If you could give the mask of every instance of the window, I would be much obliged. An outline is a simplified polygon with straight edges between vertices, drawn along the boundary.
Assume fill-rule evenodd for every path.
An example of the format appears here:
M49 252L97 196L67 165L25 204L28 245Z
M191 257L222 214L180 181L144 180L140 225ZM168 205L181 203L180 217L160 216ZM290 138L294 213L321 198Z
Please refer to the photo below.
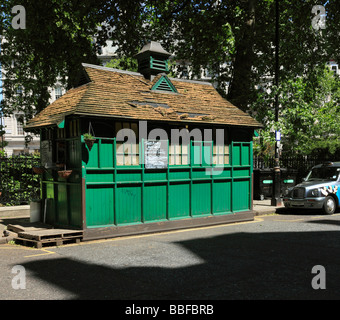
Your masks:
M337 66L332 66L332 68L331 68L335 75L337 74Z
M140 161L139 160L139 152L138 129L138 123L120 122L115 122L116 140L116 165L121 166L139 165Z
M223 165L228 165L230 162L228 131L227 129L215 129L204 129L204 137L207 141L202 141L202 130L197 129L192 130L189 134L193 139L187 142L187 144L183 143L183 136L180 141L172 140L169 146L169 165L187 165L200 166ZM194 130L198 130L195 134Z
M229 145L228 130L226 129L214 129L213 134L213 139L214 143L213 148L213 165L226 165L230 163L229 152Z
M225 145L214 145L213 148L213 164L216 165L222 165L229 164L229 145L223 144Z
M18 135L24 135L23 124L24 122L23 115L17 115L15 116L16 120L17 134Z
M55 89L55 98L56 100L60 98L62 95L62 90L60 86L57 86Z
M171 143L169 147L169 164L172 165L188 165L189 163L189 147L188 145L178 144Z

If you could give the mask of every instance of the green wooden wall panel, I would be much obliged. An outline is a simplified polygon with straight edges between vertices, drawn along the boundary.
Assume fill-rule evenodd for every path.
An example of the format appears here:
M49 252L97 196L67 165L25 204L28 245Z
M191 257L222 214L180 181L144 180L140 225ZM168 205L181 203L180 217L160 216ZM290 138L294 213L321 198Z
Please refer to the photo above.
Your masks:
M52 198L53 200L54 196L54 184L50 183L47 183L46 186L46 198Z
M167 185L145 185L143 191L143 216L144 222L148 222L160 220L165 220L167 211Z
M63 225L67 225L69 224L68 213L68 194L67 185L63 184L59 184L57 187L58 191L57 192L57 223Z
M47 188L46 189L46 200L47 198L46 207L46 223L53 225L55 223L56 219L55 205L56 197L54 189L55 185L51 183L47 183L46 185L44 182L43 187ZM42 213L44 214L45 203L45 199L44 198L42 205Z
M232 190L232 209L234 212L241 211L245 211L250 209L250 181L248 180L234 180Z
M237 166L241 165L241 145L239 144L234 144L232 147L232 164L233 166Z
M70 185L69 188L69 204L71 212L70 217L70 224L71 226L80 227L82 226L82 197L81 186L79 185Z
M193 216L197 216L211 213L211 183L209 182L207 183L193 183L192 186L192 214Z
M233 177L249 177L250 175L250 168L237 168L233 170Z
M88 153L88 158L87 167L90 168L98 168L99 166L98 148L99 142L98 138L92 147L93 148L89 151L87 147L85 147Z
M113 148L113 140L103 140L103 138L100 142L99 147L100 148L99 155L99 163L101 168L113 168L114 166L113 155L114 157Z
M176 170L170 169L169 175L169 179L170 181L175 180L189 180L190 178L190 171L187 169Z
M250 147L251 149L250 144L246 144L244 143L242 144L241 155L241 165L243 166L247 166L251 164Z
M190 184L188 183L182 184L170 184L169 187L169 196L168 194L169 200L169 219L184 218L190 218Z
M211 160L204 161L204 154L208 159L213 149L210 143L204 144L198 142L191 146L192 165L196 159L197 165L176 167L171 165L167 170L153 170L126 166L114 168L114 140L97 139L96 143L89 154L88 162L84 161L86 176L86 213L87 227L98 227L108 225L128 225L158 221L196 217L212 214L226 214L249 210L251 202L250 196L251 174L252 170L251 154L252 150L251 143L231 143L230 150L231 165L225 167L223 173L212 175L202 167ZM77 198L80 191L70 191ZM74 218L73 223L78 223L79 218ZM78 208L73 209L78 212Z
M232 165L235 166L250 166L252 163L252 150L251 143L233 143L232 146Z
M116 190L116 225L142 223L141 208L141 203L142 205L141 196L141 192L142 188L139 184L138 186L131 186L117 187Z
M114 170L104 170L106 171L100 170L88 170L87 172L86 179L87 183L91 183L92 182L96 183L103 182L114 182Z
M76 168L80 167L81 163L81 147L80 140L79 138L77 139L73 139L66 142L67 144L68 164L70 168Z
M114 224L114 212L113 191L112 187L104 186L88 186L86 190L86 221L87 227L110 225Z
M153 172L149 170L144 173L144 181L159 181L161 180L166 181L167 177L167 172Z
M141 182L142 180L142 173L140 172L133 172L126 170L122 170L117 172L117 182Z
M216 214L231 213L231 181L214 181L213 188L213 213Z
M203 179L210 178L210 171L206 171L205 169L193 169L192 174L192 179Z
M227 178L231 178L232 174L231 172L231 168L224 168L224 170L222 171L218 169L214 169L214 179L219 179L223 178L223 179Z

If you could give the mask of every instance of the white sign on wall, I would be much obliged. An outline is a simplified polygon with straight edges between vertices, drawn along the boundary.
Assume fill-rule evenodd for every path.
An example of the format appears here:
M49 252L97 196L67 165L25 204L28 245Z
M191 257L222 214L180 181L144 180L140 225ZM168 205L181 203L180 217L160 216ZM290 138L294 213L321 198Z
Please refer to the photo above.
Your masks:
M144 154L145 168L148 169L163 169L168 167L168 141L164 140L159 140L155 141L147 140L149 141L145 141L144 148Z

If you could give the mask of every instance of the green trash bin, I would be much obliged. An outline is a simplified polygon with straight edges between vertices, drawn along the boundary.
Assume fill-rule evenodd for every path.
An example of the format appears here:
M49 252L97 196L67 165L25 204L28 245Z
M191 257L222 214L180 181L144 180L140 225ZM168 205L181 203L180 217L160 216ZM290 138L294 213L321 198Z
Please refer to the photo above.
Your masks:
M293 169L281 168L281 177L280 181L281 191L281 195L285 195L285 191L289 188L290 188L296 185L298 171L295 169Z
M272 196L273 188L273 170L269 168L264 168L266 169L255 169L253 170L254 176L254 199L257 200L263 200Z

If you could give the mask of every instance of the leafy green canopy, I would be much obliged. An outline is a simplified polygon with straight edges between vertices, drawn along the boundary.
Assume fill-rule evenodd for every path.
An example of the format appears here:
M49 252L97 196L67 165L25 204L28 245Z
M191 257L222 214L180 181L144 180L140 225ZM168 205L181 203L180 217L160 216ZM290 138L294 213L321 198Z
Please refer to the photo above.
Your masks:
M35 1L25 0L20 3L26 10L26 29L13 29L10 23L15 14L11 12L13 6L17 4L15 0L8 0L0 5L3 13L1 24L3 40L1 48L0 63L5 71L3 75L3 89L5 96L3 108L4 113L10 113L14 110L23 111L27 118L31 118L35 111L39 111L47 106L50 95L47 87L53 87L57 80L71 87L79 69L79 63L84 60L88 62L97 62L95 49L91 44L91 35L95 32L100 14L99 1L73 1L67 0Z
M98 46L104 45L106 40L111 39L117 47L118 60L112 63L118 67L136 68L135 62L125 57L132 57L149 40L160 41L166 50L173 53L177 61L190 62L191 77L199 77L203 68L207 68L222 95L228 90L227 98L241 109L250 112L267 127L262 135L266 137L274 124L272 119L273 107L272 94L278 90L281 98L297 95L296 100L302 102L287 105L284 99L280 100L281 105L280 118L283 114L288 118L289 109L296 113L294 107L307 111L313 94L313 83L322 76L313 69L324 64L331 58L340 62L338 41L340 26L340 1L330 0L325 3L326 13L326 29L314 30L311 23L316 14L311 13L316 0L279 0L280 10L279 24L280 28L280 87L275 89L273 78L275 67L275 0L174 0L115 1L103 0L34 0L23 0L20 4L26 8L26 30L14 30L9 23L13 15L10 9L17 4L15 0L8 0L1 4L0 27L6 40L2 45L0 62L6 70L4 89L6 96L3 110L9 114L15 109L23 110L28 118L48 105L49 93L47 88L53 86L58 78L69 88L75 85L80 62L98 63L96 56ZM301 96L301 82L307 86L302 100ZM327 126L328 138L332 137L331 126ZM303 120L294 122L296 126L302 126ZM321 111L315 112L315 116L322 115ZM287 143L296 140L293 136ZM171 72L182 72L178 68ZM296 127L294 132L304 128ZM264 90L272 93L264 95Z
M265 119L267 126L262 131L262 154L268 154L274 150L268 147L274 144L271 133L275 130L281 129L283 147L283 151L290 153L310 154L314 150L321 150L333 153L340 148L340 79L326 66L315 66L311 74L282 81L279 91L280 101L280 115L278 123L274 121L274 110L266 110L266 106L273 105L275 97L276 91L259 93L257 101L253 104L253 108L257 111L257 117ZM261 155L261 146L257 145L258 151ZM268 150L263 150L266 145Z

